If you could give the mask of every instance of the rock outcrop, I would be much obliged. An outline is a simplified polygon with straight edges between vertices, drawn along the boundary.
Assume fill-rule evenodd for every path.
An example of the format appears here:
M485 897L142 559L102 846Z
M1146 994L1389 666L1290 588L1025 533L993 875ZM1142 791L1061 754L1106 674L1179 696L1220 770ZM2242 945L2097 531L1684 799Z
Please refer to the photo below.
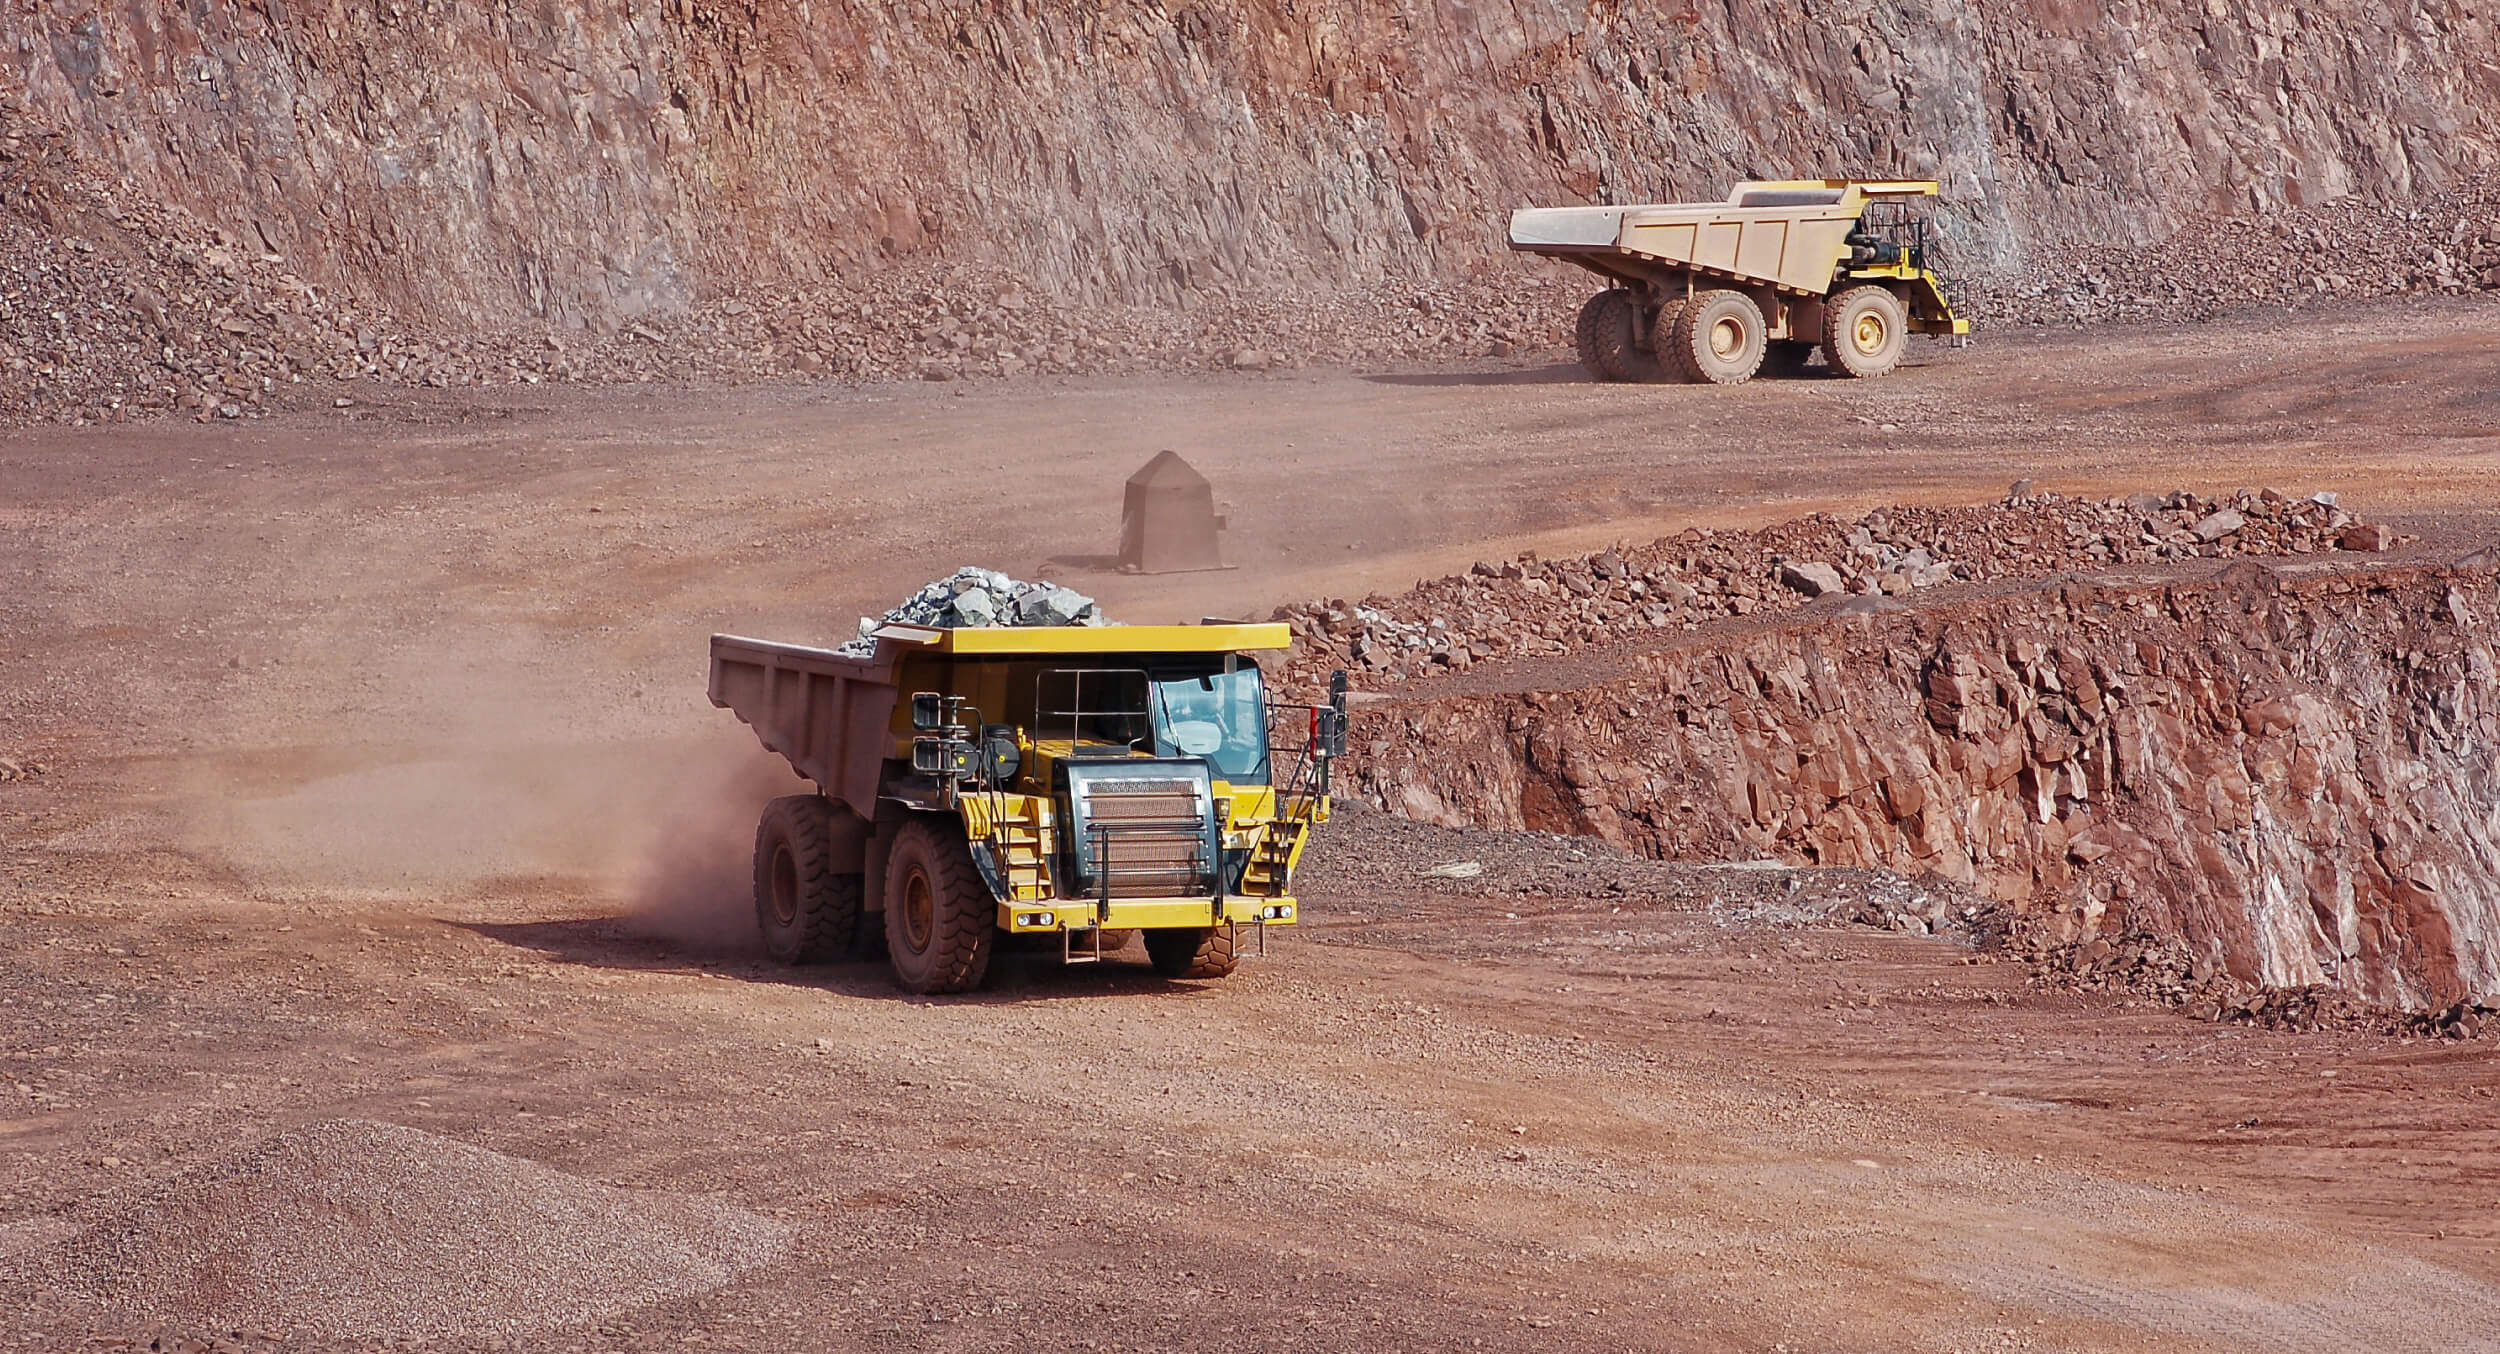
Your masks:
M1354 733L1348 788L1390 809L1433 822L1591 834L1653 856L1696 859L1762 857L1943 876L2056 920L2067 938L2125 934L2179 938L2210 973L2269 987L2331 985L2377 1005L2426 1011L2500 998L2500 582L2488 553L2450 569L2233 562L2208 581L2149 587L2069 582L2051 590L1773 627L1625 657L1578 689L1424 697L1365 706Z
M2353 0L2288 8L2161 0L2102 5L2009 0L1761 0L1733 5L1325 0L1222 6L1163 0L1109 4L823 0L800 8L695 0L609 4L244 2L201 6L41 0L0 10L0 66L34 115L65 130L85 159L287 261L310 283L356 289L398 310L476 325L607 326L677 312L720 289L787 287L898 259L932 257L1009 269L1050 295L1087 301L1228 306L1277 289L1354 287L1498 267L1502 214L1521 203L1711 196L1746 174L1909 173L1947 184L1946 233L1965 271L2020 267L2078 243L2160 239L2191 218L2262 215L2342 198L2407 199L2451 187L2500 147L2500 12L2452 0L2389 9Z

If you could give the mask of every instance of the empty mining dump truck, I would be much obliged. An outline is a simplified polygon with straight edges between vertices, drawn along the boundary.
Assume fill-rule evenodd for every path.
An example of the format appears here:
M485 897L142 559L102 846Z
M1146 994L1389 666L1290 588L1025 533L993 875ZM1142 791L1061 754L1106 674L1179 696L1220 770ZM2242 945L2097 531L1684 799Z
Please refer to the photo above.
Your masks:
M1928 223L1910 205L1938 193L1936 182L1809 180L1740 182L1725 203L1526 209L1513 214L1508 235L1512 249L1564 259L1613 283L1584 304L1575 325L1579 358L1593 376L1610 381L1686 380L1734 385L1762 371L1795 376L1818 346L1835 373L1861 378L1885 375L1899 363L1909 333L1965 335L1969 322L1954 316L1929 261Z
M1326 706L1271 703L1254 654L1289 646L1284 624L1212 624L1046 628L932 628L890 623L874 631L870 657L717 634L711 642L710 699L747 723L821 792L774 800L756 836L755 902L766 947L780 960L802 964L843 955L878 923L897 979L916 993L973 989L1001 946L1050 950L1069 962L1097 961L1139 931L1155 968L1169 977L1218 978L1232 973L1248 934L1297 920L1290 879L1312 828L1329 817L1330 770L1344 743L1343 674Z

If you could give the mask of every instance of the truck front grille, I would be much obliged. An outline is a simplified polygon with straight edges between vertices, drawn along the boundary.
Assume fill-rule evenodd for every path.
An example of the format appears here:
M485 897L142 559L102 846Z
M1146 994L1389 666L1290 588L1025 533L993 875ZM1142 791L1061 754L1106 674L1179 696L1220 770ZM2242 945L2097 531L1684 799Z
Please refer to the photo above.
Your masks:
M1089 892L1115 897L1205 897L1215 890L1209 854L1211 786L1206 780L1184 776L1130 776L1100 775L1071 780L1082 836L1073 844L1082 855L1079 869Z

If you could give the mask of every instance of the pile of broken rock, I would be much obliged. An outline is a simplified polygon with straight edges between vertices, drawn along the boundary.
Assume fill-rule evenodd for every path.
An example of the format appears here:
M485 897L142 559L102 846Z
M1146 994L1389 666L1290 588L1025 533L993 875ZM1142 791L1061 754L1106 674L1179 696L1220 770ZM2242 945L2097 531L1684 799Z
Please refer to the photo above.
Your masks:
M2009 940L2004 948L2028 965L2031 986L2063 990L2122 994L2145 998L2199 1020L2296 1032L2350 1031L2457 1040L2483 1037L2500 1029L2500 1008L2464 1000L2424 1011L2401 1011L2373 1005L2339 988L2321 985L2269 988L2231 975L2198 958L2184 941L2138 930L2061 942L2046 940L2037 919L2018 921L2015 929L2035 932Z
M1824 599L1881 608L1885 598L1944 583L2039 579L2063 572L2158 562L2390 549L2399 540L2388 527L2356 520L2329 494L2300 496L2273 489L2244 490L2216 500L2184 490L2098 500L2037 491L2025 480L2000 503L1975 507L1893 507L1850 518L1819 514L1752 531L1691 530L1641 546L1621 545L1590 556L1544 561L1532 554L1475 564L1467 574L1423 581L1401 596L1309 601L1280 608L1273 618L1291 625L1296 645L1285 670L1289 686L1317 690L1333 668L1347 668L1358 686L1379 687L1489 659L1554 656L1651 633L1693 630L1708 622L1781 613Z
M2162 239L2080 242L2010 267L1979 263L1946 270L1956 306L1993 326L2195 321L2247 310L2396 295L2459 295L2500 291L2500 173L2487 168L2407 201L2376 201L2348 194L2317 205L2187 223Z
M1047 581L1025 582L1000 572L966 565L949 577L931 582L880 618L860 618L857 637L841 646L839 652L860 656L874 653L874 631L889 624L947 628L1098 626L1109 624L1093 598Z

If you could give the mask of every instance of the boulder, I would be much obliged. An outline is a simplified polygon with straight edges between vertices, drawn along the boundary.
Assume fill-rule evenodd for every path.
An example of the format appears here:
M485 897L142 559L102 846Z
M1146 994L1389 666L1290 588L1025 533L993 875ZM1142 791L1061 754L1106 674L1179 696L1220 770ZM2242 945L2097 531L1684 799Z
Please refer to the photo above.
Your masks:
M2223 509L2200 519L2189 531L2198 540L2209 544L2240 531L2246 524L2247 518L2237 510Z
M1778 577L1780 583L1809 597L1818 597L1847 591L1840 573L1831 565L1819 562L1790 563L1780 566Z

